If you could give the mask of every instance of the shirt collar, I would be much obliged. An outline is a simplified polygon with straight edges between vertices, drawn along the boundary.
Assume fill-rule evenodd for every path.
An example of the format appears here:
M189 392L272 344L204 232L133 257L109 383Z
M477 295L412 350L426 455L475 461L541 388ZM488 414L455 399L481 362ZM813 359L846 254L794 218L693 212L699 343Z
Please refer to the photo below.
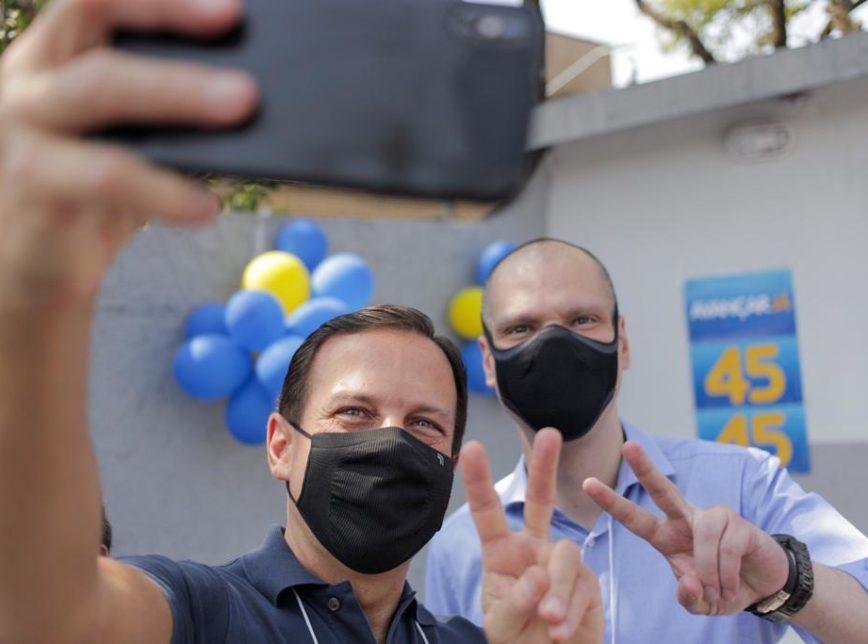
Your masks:
M305 585L325 587L330 585L308 571L298 560L284 538L284 529L280 526L272 526L260 548L242 556L242 564L249 581L264 596L277 606L283 592L293 587ZM405 580L398 613L409 608L414 611L419 622L423 625L431 625L436 623L436 619L415 600L416 593Z
M524 456L522 453L515 468L511 474L497 482L495 486L495 490L499 497L502 504L506 507L523 504L525 499L527 484L527 475Z
M675 475L675 469L655 439L628 422L622 420L622 426L625 434L626 440L638 443L657 469L666 476L670 478ZM619 471L616 491L621 495L630 487L639 482L635 473L626 461L622 459Z
M527 486L527 475L524 456L522 455L512 473L497 483L496 490L503 505L508 508L512 506L524 504ZM633 425L622 420L622 426L626 439L638 443L643 449L655 466L667 477L672 477L675 473L675 469L654 438L646 434ZM622 459L619 470L616 486L616 493L623 495L627 489L638 482L637 477L626 461Z
M275 526L269 530L263 543L258 549L243 556L242 565L249 580L260 593L276 605L282 592L292 587L306 585L328 586L328 584L309 572L298 560L285 541L283 527Z

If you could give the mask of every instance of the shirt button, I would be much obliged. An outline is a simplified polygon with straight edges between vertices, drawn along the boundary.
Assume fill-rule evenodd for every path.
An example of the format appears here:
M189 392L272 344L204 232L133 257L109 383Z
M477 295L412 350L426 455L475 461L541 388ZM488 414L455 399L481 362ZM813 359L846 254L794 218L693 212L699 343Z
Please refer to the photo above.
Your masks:
M593 548L595 544L595 540L592 536L586 540L585 544L585 548L588 549Z
M327 606L330 611L334 612L339 610L341 606L341 603L339 599L335 597L330 597L327 602Z

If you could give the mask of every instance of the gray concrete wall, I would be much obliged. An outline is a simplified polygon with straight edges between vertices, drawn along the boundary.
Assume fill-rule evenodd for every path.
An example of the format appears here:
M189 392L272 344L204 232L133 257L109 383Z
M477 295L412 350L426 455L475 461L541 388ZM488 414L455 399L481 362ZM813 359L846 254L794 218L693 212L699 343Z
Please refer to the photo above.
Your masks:
M223 562L258 545L269 525L285 520L285 493L267 472L264 450L236 445L224 428L221 404L206 405L186 398L175 386L171 373L172 354L182 341L182 320L192 308L209 300L224 300L238 288L243 268L284 221L280 217L260 222L250 214L223 216L215 226L194 232L153 227L139 234L124 251L104 282L94 332L90 393L92 429L109 515L115 527L117 555L153 552L212 563ZM484 222L381 220L322 220L334 251L354 251L370 261L376 280L375 301L413 305L432 315L440 332L449 333L445 312L447 301L457 290L474 282L476 257L489 242L501 238L520 241L543 234L548 181L544 166L522 196L500 215ZM470 406L468 436L482 438L490 450L496 474L501 475L512 469L519 451L514 431L493 399L474 396ZM422 589L421 556L413 570L411 583ZM462 502L459 484L452 507Z

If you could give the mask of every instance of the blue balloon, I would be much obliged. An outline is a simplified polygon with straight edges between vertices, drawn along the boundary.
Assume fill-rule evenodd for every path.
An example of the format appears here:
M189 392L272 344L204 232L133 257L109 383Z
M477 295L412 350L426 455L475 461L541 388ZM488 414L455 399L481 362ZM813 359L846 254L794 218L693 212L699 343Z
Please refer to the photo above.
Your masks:
M277 341L264 350L260 355L256 364L255 370L258 381L275 400L279 395L292 358L299 347L303 343L304 338L292 335Z
M255 290L242 290L235 293L226 305L225 320L230 336L246 349L257 351L265 348L284 334L285 326L283 308L277 299L268 292Z
M351 313L349 308L343 301L330 297L317 297L302 304L290 315L287 324L290 333L305 338L327 321L344 314Z
M318 297L332 297L342 301L348 305L352 311L367 306L373 293L373 276L371 270L365 261L358 255L351 253L340 253L329 257L322 262L312 274L311 282L314 294Z
M477 284L484 285L488 278L491 272L498 263L509 254L516 249L516 245L510 241L499 240L488 245L483 251L479 259L477 270Z
M249 355L233 341L224 335L199 335L187 341L176 351L173 362L173 371L176 382L183 392L194 398L205 401L212 401L227 397L237 390L249 376L252 365Z
M256 445L265 443L268 417L274 409L273 400L258 382L256 378L252 378L227 402L225 413L225 421L230 434L240 443L248 445Z
M320 225L310 219L296 219L290 223L282 227L277 236L275 243L275 249L293 254L303 262L310 272L324 259L328 246L328 240Z
M185 321L185 338L188 339L198 335L211 334L215 334L228 335L225 323L225 305L221 303L207 303L196 308L188 315Z
M468 382L468 388L471 392L491 395L495 391L486 384L485 373L483 367L483 357L478 342L474 341L470 341L463 344L461 350L462 359L467 370Z

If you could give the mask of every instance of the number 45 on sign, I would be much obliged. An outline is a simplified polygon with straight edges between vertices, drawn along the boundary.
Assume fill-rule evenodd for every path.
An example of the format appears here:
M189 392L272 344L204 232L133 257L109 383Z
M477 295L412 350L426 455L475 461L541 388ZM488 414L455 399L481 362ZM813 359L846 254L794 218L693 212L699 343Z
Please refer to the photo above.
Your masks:
M732 346L724 350L717 362L705 378L705 389L709 396L727 396L733 406L739 406L748 402L752 404L772 404L778 402L785 392L787 380L784 370L774 360L779 356L779 347L775 344L763 344L746 347L744 353L745 358L743 371L740 347ZM745 370L748 378L765 380L766 384L759 386L752 386L752 382L744 377Z

